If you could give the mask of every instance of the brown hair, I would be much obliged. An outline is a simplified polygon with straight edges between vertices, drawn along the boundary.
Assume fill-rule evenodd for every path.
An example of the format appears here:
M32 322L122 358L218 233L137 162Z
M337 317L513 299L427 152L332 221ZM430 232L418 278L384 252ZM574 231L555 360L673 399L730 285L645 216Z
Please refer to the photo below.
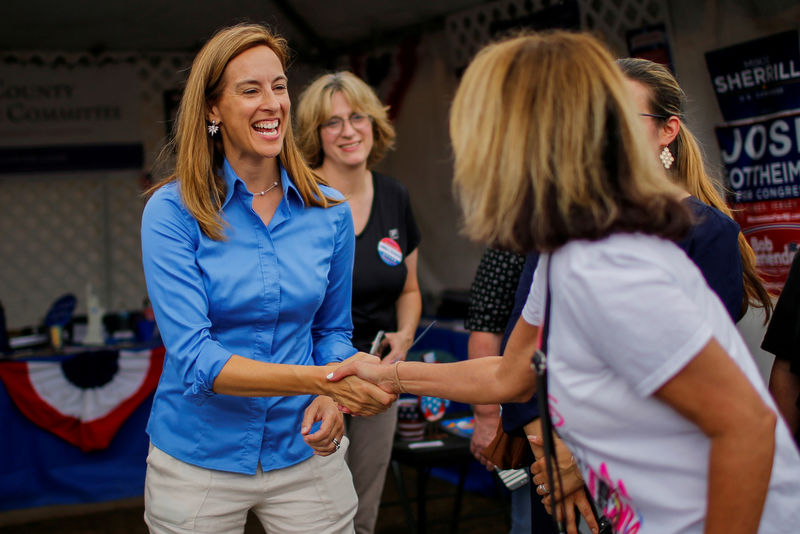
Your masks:
M645 86L649 93L649 112L663 117L653 117L662 125L673 115L681 121L678 135L669 147L675 156L675 161L669 172L670 178L692 195L732 218L732 211L718 191L707 171L699 143L684 122L686 95L671 72L663 65L645 59L633 58L626 58L616 61L628 78ZM744 297L742 305L742 314L751 305L765 310L765 324L769 320L774 304L757 270L755 252L740 231L738 238L738 244L743 266Z
M172 140L162 151L160 159L164 161L175 153L174 171L161 182L147 191L149 195L164 184L178 180L181 196L188 210L197 220L204 234L215 240L223 240L223 222L219 210L226 195L226 184L218 174L225 158L221 138L213 139L207 135L206 126L209 109L223 89L221 82L226 67L231 60L246 50L258 46L266 46L276 54L285 71L289 56L287 41L263 26L255 24L240 24L220 30L204 45L195 58L180 103ZM287 116L284 143L278 158L291 177L306 205L326 207L339 202L325 197L318 186L325 182L307 167L294 141L290 117Z
M331 115L331 97L340 91L354 110L365 113L371 117L374 142L367 161L368 169L384 157L389 150L393 148L396 135L392 124L388 117L388 106L383 106L373 89L353 73L346 71L341 71L333 73L321 75L310 84L301 94L297 108L298 143L309 165L315 169L323 164L324 157L319 132L320 127Z
M680 204L678 188L661 178L642 141L642 127L630 108L623 77L609 53L594 37L584 34L559 31L514 37L488 46L479 52L465 72L451 108L450 134L455 155L455 188L465 214L465 232L474 239L525 252L532 250L551 251L574 239L598 239L618 231L638 231L670 238L682 237L690 225L688 211Z

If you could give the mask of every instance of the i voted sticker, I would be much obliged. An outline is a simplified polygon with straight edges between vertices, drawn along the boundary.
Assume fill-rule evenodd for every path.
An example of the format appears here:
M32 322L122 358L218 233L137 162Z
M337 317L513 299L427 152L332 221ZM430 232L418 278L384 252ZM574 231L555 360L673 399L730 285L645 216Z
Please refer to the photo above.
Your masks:
M386 237L379 242L377 247L378 253L383 262L390 266L396 266L402 261L403 257L402 251L398 243L393 239Z

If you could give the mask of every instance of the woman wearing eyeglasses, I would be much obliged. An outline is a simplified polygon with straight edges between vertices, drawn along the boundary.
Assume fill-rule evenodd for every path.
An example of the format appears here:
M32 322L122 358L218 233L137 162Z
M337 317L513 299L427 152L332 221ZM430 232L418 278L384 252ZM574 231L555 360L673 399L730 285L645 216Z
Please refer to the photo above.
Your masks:
M690 207L695 221L688 236L678 243L700 269L709 285L721 299L733 321L737 323L751 305L765 310L765 323L769 320L773 304L756 269L754 252L731 215L731 211L706 172L699 145L683 121L686 96L677 81L667 68L649 60L634 58L625 58L617 61L627 78L626 83L645 123L649 143L658 154L669 178L686 192L685 203Z
M377 352L386 366L405 359L421 315L421 297L417 277L417 251L420 235L413 216L406 188L394 179L370 170L394 144L395 131L387 116L387 110L367 84L349 71L320 76L301 95L298 107L298 140L307 162L327 183L344 194L350 204L356 237L352 297L353 345L367 353L379 332L386 332ZM347 458L359 500L354 529L359 534L373 533L386 472L390 458L397 415L397 405L375 417L346 417L347 432L350 442Z

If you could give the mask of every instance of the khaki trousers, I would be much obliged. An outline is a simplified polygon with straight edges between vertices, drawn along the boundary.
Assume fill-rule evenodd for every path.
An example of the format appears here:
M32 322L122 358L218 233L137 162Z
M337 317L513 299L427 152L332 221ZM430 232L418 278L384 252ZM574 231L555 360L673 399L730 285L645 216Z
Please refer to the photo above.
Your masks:
M345 437L339 451L327 457L315 456L291 467L265 472L259 467L256 476L212 470L185 463L152 446L148 455L145 488L145 521L152 534L186 534L190 533L243 534L248 511L252 510L268 534L352 534L357 501L350 474L344 460L348 445Z
M353 482L359 501L354 523L356 534L373 534L376 523L387 470L390 461L397 419L397 403L395 403L385 412L371 417L359 417L345 416L346 432L350 440L350 445L346 456L346 460L352 474Z

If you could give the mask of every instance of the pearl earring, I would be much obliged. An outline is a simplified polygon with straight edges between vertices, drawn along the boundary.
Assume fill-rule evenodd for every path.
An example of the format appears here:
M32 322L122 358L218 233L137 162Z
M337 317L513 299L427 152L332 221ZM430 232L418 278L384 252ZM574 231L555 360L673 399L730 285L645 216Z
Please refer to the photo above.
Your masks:
M216 121L212 120L210 125L207 126L208 133L209 133L212 138L219 130L219 125L218 127Z
M664 147L659 156L660 159L665 169L669 170L674 162L674 157L668 147L669 146L664 146Z

